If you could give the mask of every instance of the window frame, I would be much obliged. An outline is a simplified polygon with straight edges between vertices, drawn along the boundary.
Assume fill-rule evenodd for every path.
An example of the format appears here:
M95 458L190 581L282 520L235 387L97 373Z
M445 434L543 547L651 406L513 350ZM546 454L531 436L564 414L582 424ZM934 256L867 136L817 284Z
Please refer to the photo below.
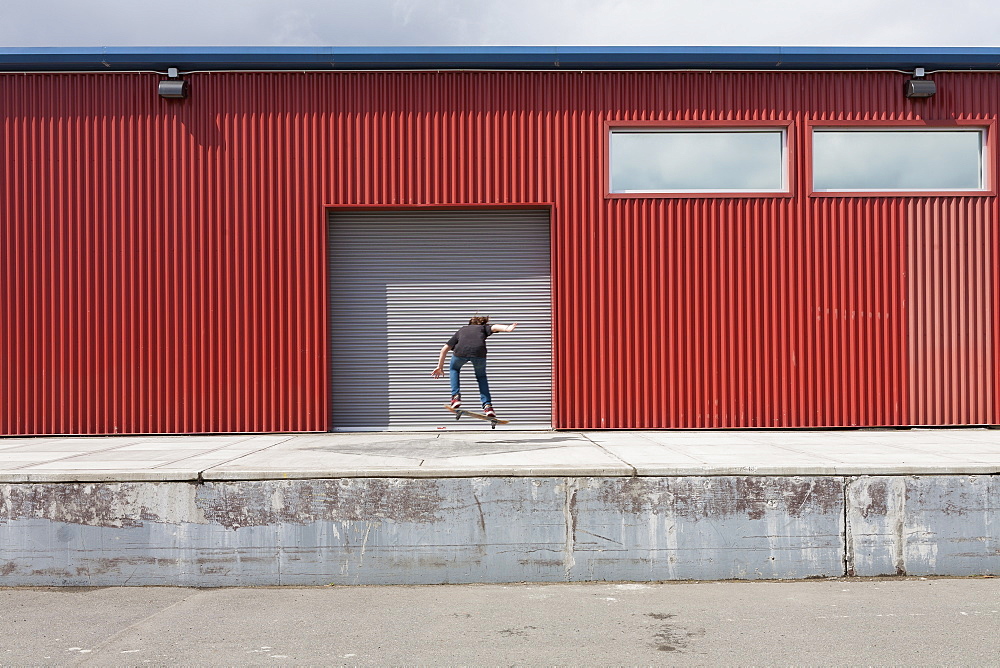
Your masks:
M607 121L604 125L604 148L603 173L605 196L610 199L687 198L789 198L795 195L795 171L792 167L792 157L795 153L795 136L792 130L792 121L781 120L769 121ZM782 152L782 189L761 191L755 190L671 190L616 192L612 190L611 175L611 145L613 133L626 130L654 133L658 131L669 132L709 132L713 131L756 132L771 130L781 131L783 139Z
M806 123L806 134L805 176L809 196L817 198L838 197L842 198L859 197L937 197L960 196L996 196L995 176L992 164L996 158L996 121L992 119L958 119L946 121L899 120L867 121L834 121L812 120ZM934 131L938 132L978 130L984 135L980 160L983 189L947 189L925 190L901 189L897 190L875 189L817 190L814 175L815 161L814 138L817 131L837 130L858 132L899 131Z

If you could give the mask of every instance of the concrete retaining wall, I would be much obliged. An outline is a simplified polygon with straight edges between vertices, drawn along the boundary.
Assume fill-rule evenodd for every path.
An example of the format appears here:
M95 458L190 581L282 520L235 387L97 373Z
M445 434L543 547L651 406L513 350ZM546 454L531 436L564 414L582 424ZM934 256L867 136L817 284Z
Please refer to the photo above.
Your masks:
M996 476L804 477L730 476L723 477L447 478L358 478L189 483L175 482L0 484L0 586L46 586L185 585L192 586L461 583L470 582L797 578L908 573L949 575L996 574L1000 569L1000 495Z
M846 561L848 575L994 575L1000 572L1000 476L957 476L862 477L851 479L847 487L847 514Z

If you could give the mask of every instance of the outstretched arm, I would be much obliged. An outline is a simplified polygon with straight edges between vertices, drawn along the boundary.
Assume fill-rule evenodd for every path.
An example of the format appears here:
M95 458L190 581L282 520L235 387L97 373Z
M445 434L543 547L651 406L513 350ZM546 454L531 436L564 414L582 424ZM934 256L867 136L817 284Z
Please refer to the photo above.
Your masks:
M447 354L451 349L449 345L445 344L440 351L437 367L431 372L432 377L437 378L441 377L443 373L443 366Z
M492 332L511 332L515 330L518 324L517 322L514 322L509 325L504 325L496 324L492 325Z

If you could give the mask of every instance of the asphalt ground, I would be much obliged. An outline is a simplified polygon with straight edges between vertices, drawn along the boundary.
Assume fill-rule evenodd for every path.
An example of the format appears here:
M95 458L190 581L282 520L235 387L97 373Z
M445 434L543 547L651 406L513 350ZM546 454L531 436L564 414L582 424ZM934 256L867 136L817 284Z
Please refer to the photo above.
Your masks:
M117 666L174 665L272 666L277 665L678 665L915 665L1000 666L1000 578L936 579L893 579L635 584L481 585L196 589L172 588L0 589L0 665Z

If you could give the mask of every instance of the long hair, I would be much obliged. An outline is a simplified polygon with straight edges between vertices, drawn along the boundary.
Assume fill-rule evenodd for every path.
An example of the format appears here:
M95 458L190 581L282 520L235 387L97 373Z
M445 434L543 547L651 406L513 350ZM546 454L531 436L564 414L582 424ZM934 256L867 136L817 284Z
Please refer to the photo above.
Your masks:
M475 316L469 319L469 325L483 325L488 324L489 320L489 316Z

